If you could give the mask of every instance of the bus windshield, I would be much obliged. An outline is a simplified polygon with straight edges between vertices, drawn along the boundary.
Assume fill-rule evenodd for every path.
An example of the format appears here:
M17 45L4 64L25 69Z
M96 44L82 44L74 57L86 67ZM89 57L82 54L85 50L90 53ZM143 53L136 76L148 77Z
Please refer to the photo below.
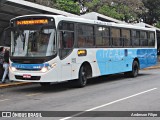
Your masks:
M12 40L11 49L11 56L18 57L36 57L51 56L55 55L57 50L56 49L55 33L56 33L54 28L41 28L37 30L37 29L30 30L24 29L19 29L17 28L11 32L11 42Z

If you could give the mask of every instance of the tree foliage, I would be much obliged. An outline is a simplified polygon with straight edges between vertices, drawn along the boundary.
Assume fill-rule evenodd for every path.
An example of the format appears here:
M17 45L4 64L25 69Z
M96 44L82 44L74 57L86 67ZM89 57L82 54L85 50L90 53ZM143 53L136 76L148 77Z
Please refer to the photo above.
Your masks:
M147 9L145 13L144 12L144 17L143 17L146 23L151 24L152 25L156 23L159 24L160 22L160 0L153 0L155 1L151 0L143 0L143 2L145 6Z
M57 0L55 1L58 9L68 12L75 14L80 14L80 7L78 3L79 2L76 2L72 0Z
M87 6L89 10L88 11L90 12L95 11L93 12L98 12L105 15L121 20L123 20L127 22L132 22L136 21L141 13L142 13L143 3L138 0L126 0L128 1L124 0L88 0L90 1L86 0L84 0L82 1L86 4L84 5Z
M155 25L155 27L160 28L160 20L158 20Z
M124 19L124 15L120 13L119 14L116 10L116 8L107 6L108 5L104 5L101 7L100 8L98 11L98 13L100 13L104 15L112 17L118 19L123 20Z
M71 13L79 15L80 13L80 8L79 4L77 0L25 0L28 1L43 5L57 9Z
M116 19L122 20L126 22L130 22L134 23L135 22L139 22L142 20L146 23L151 24L149 25L154 25L160 28L160 0L117 0L26 0L33 2L57 9L71 13L79 15L81 14L80 11L83 7L87 8L87 11L85 9L84 14L87 12L96 12L97 12L104 15L115 18Z

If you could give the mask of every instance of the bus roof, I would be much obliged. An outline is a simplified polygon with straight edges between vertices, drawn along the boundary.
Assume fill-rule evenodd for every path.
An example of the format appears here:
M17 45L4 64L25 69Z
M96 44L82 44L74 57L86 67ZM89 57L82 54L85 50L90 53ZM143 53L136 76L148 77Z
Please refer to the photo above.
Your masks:
M140 26L138 26L130 24L124 23L125 24L121 23L108 22L104 22L99 20L92 20L80 17L68 17L61 15L54 15L38 14L34 14L30 15L25 15L16 17L10 20L13 20L19 18L34 16L41 16L52 17L59 21L66 20L66 21L75 22L81 23L92 24L103 25L116 27L125 28L136 29L145 30L152 31L156 31L156 29L154 28L148 28Z

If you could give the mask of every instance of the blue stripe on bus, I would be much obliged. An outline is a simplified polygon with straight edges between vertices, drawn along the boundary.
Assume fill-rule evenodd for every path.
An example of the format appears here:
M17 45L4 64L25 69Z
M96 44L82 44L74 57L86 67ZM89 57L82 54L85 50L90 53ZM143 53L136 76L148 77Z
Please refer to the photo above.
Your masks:
M140 64L140 68L142 69L156 64L157 62L157 50L155 49L140 49L137 51L137 55L139 59Z
M40 64L24 64L12 63L11 66L16 68L19 69L23 69L34 70L38 70L42 68L43 67L47 67L50 65L48 63Z
M96 52L96 57L98 64L101 75L111 74L123 72L130 71L132 70L132 65L133 59L137 57L139 60L140 65L140 69L142 69L156 64L157 60L157 53L156 49L113 49L105 50L101 49Z

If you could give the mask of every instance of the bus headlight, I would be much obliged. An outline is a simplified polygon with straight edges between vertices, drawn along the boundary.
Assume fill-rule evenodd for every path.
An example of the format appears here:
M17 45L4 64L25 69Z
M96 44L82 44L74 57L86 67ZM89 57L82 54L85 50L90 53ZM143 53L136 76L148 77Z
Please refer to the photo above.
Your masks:
M18 70L14 67L10 67L13 72L17 71Z
M41 70L41 72L47 72L48 71L48 67L43 67Z

